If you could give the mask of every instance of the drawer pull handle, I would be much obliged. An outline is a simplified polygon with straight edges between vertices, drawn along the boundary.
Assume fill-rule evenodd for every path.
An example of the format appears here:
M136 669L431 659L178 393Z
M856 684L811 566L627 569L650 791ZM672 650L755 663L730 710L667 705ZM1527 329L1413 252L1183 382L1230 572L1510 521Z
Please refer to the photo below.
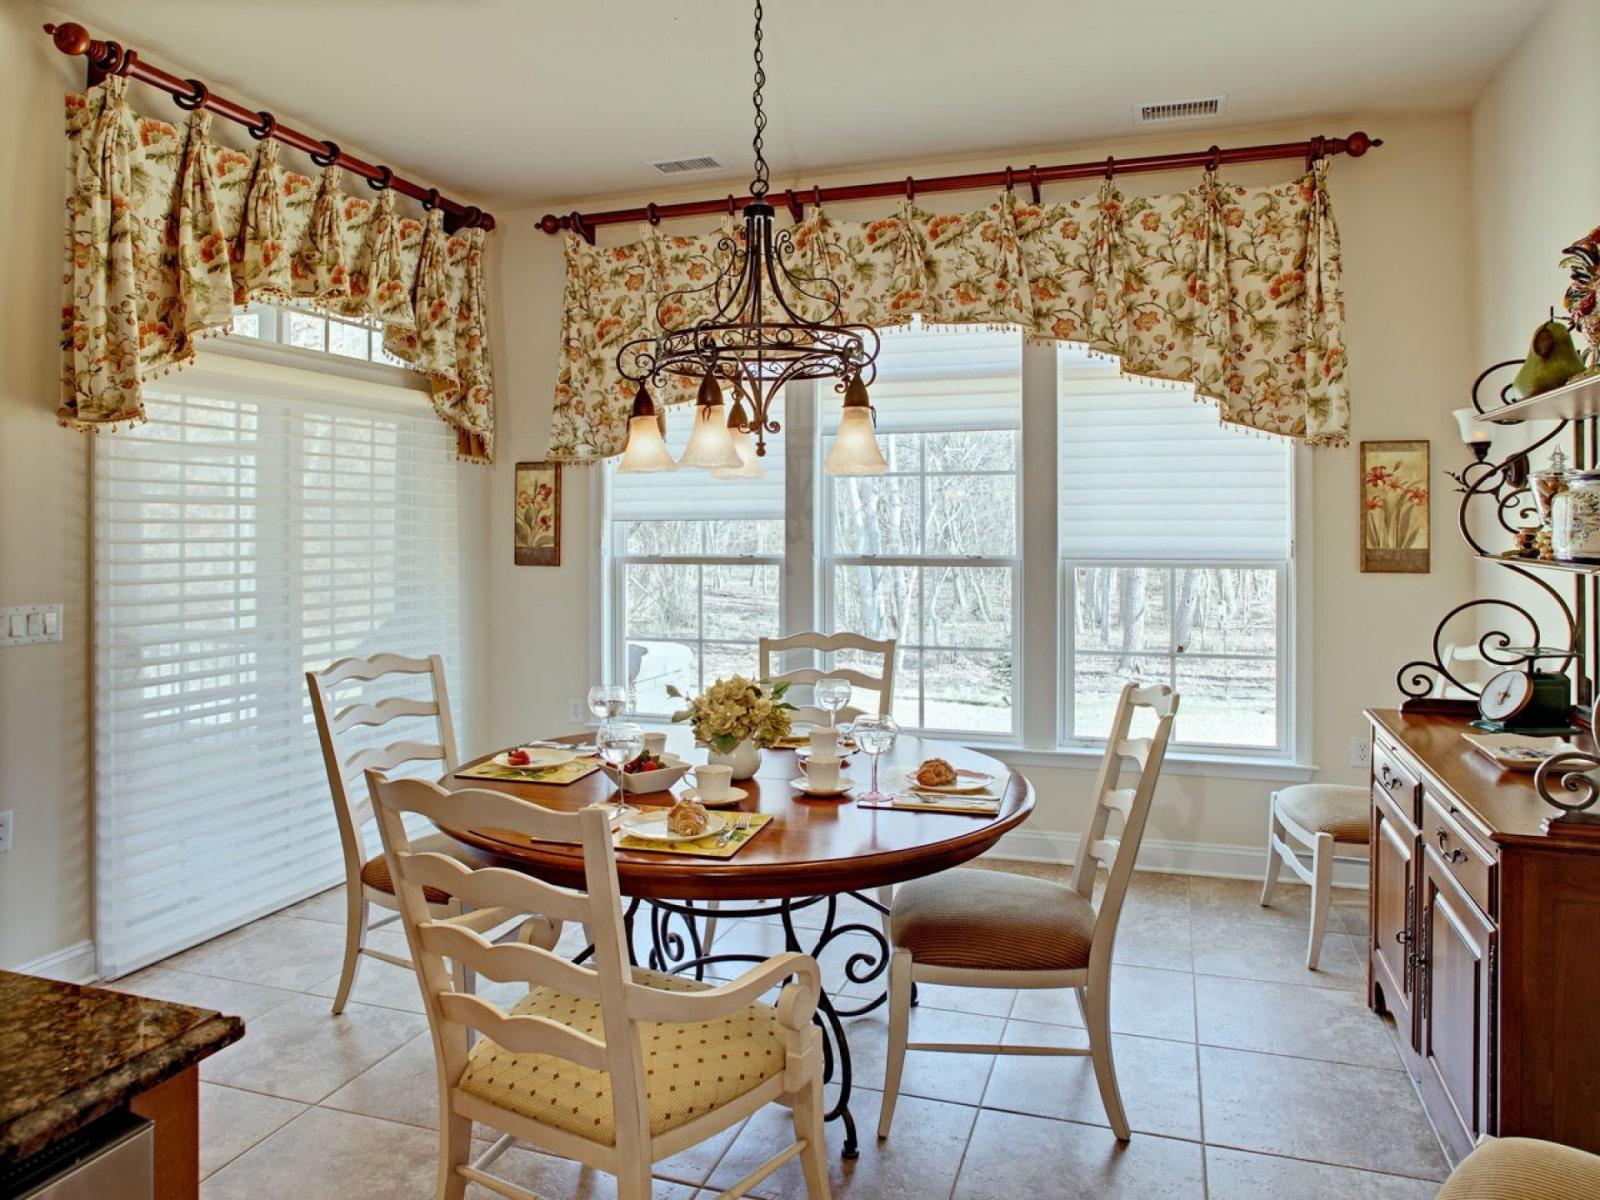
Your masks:
M1443 827L1439 827L1436 831L1441 853L1449 864L1467 862L1468 856L1461 848L1448 849L1449 832Z
M1385 788L1389 790L1393 790L1399 786L1399 781L1390 771L1387 765L1384 764L1379 767L1379 775L1380 781Z
M1401 945L1406 945L1410 943L1411 939L1410 931L1402 929L1395 933L1395 941Z

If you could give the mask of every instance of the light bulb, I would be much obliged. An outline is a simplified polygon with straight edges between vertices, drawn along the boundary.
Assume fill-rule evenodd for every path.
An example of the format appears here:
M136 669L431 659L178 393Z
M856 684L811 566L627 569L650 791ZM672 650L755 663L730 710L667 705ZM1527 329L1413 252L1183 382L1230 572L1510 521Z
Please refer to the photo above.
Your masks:
M713 376L708 373L701 385L694 413L694 424L689 441L679 462L682 467L710 470L719 468L739 469L742 463L727 426L727 413L721 398L721 390Z
M824 464L825 473L832 476L868 476L885 474L887 466L876 440L870 404L865 386L856 376L847 387L839 425L832 448Z

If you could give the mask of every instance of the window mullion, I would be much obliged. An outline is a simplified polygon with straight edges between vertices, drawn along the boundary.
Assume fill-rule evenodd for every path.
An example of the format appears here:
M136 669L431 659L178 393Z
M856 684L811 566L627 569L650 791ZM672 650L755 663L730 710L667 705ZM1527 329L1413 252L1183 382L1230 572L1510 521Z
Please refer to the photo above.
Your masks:
M1013 609L1015 694L1021 710L1020 731L1024 745L1034 747L1055 746L1062 732L1058 712L1058 687L1070 678L1070 659L1057 659L1048 654L1023 655L1020 647L1056 647L1061 644L1061 599L1058 595L1059 563L1057 519L1057 367L1055 346L1025 343L1022 350L1021 386L1022 390L1020 446L1017 477L1017 501L1021 566L1013 581L1016 592Z

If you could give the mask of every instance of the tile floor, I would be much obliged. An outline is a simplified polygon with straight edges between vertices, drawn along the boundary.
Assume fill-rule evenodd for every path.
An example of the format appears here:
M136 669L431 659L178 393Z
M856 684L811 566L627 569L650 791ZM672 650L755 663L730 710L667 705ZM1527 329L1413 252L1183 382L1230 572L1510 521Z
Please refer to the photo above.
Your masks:
M888 1200L975 1200L1058 1197L1423 1200L1433 1196L1446 1165L1386 1025L1364 1007L1362 951L1365 893L1338 893L1319 972L1303 970L1307 892L1281 885L1273 909L1260 908L1251 882L1140 873L1136 878L1119 932L1112 1008L1118 1071L1134 1138L1120 1149L1106 1126L1087 1059L911 1054L892 1136L881 1144L873 1138L883 1072L885 1019L880 1011L850 1024L862 1153L853 1163L839 1158L840 1125L828 1125L834 1196ZM345 1015L329 1015L342 936L342 896L334 890L117 982L116 987L240 1014L248 1035L202 1067L202 1200L423 1200L433 1194L435 1111L431 1048L411 973L368 959ZM1086 1044L1070 994L981 992L927 986L913 1017L912 1039ZM701 1147L658 1165L657 1200L708 1200L786 1142L787 1113L771 1108ZM512 1151L500 1163L508 1176L552 1200L603 1200L616 1194L609 1177L529 1151ZM748 920L724 925L718 949L781 950L777 925ZM765 1200L792 1200L805 1192L792 1162L756 1189ZM373 943L403 953L403 935L384 929ZM996 868L1051 874L1057 868L995 863Z

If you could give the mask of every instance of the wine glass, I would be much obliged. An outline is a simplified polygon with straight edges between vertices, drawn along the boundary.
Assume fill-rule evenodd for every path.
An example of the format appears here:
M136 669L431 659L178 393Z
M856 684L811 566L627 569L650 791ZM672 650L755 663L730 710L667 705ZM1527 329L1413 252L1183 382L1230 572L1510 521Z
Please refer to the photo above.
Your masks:
M631 722L608 720L600 726L596 739L596 743L601 759L612 766L616 774L616 786L625 806L627 794L623 791L622 766L636 758L643 748L643 732L640 726Z
M861 798L871 802L882 802L888 800L889 796L879 790L879 758L895 746L899 730L898 724L888 715L875 716L864 716L857 718L852 727L854 740L861 749L871 757L872 763L870 790Z
M852 698L853 686L849 680L841 677L824 677L815 683L813 689L813 697L818 705L829 710L829 727L836 726L838 711Z
M621 714L625 709L627 702L627 688L621 685L606 684L590 687L587 696L587 704L591 713L602 722L611 720Z

